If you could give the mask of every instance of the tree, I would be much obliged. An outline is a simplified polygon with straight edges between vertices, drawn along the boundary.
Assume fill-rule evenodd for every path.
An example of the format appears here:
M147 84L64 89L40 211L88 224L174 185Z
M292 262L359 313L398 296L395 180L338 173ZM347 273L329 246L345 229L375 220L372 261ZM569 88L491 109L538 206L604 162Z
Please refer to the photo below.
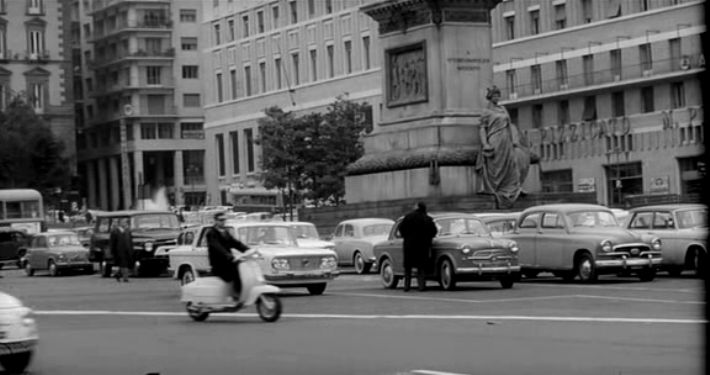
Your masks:
M4 112L0 112L0 188L32 188L42 191L53 190L57 188L65 188L69 186L71 173L68 162L62 155L64 147L62 142L54 136L51 130L46 124L23 99L21 95L17 95L10 102Z

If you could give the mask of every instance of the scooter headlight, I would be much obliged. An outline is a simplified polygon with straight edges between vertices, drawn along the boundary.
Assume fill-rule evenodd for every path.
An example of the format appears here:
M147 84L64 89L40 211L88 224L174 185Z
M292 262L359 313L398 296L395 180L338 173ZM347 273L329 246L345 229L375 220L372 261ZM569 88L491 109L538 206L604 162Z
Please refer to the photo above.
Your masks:
M329 269L335 269L337 266L337 262L335 258L336 257L334 257L330 256L321 258L320 268L328 270Z
M603 240L600 244L601 250L604 252L610 252L614 249L610 240Z
M276 258L272 260L271 264L273 269L278 271L289 270L290 268L288 261L289 260Z

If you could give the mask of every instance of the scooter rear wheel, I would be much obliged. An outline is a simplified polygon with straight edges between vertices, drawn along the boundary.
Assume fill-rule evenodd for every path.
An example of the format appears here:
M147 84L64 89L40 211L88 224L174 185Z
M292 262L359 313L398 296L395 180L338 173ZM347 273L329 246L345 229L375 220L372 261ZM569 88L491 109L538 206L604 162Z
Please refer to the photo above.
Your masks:
M273 322L279 319L282 311L282 305L279 297L273 294L262 294L257 301L256 306L257 311L259 316L263 321L268 322Z
M187 311L189 316L195 321L200 322L204 321L209 317L209 313L207 312L202 312L197 309L193 307L191 303L186 304L186 309Z

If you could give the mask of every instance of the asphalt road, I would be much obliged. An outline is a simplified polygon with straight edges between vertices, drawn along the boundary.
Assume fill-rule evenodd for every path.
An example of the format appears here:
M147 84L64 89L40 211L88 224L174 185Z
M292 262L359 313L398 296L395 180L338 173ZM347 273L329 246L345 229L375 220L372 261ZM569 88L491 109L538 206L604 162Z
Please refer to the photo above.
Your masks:
M3 270L0 289L16 296L35 309L41 338L37 353L30 367L30 374L368 374L389 375L498 374L704 374L705 342L705 296L702 282L694 279L660 277L651 283L608 277L593 285L569 284L549 277L520 282L511 290L504 290L495 282L461 284L459 290L445 293L432 283L427 292L382 289L378 276L346 273L331 283L323 296L309 296L304 289L286 290L282 297L285 312L277 323L262 323L252 307L235 314L212 315L204 324L188 319L180 302L177 282L167 278L134 279L127 284L93 275L29 278L17 270Z

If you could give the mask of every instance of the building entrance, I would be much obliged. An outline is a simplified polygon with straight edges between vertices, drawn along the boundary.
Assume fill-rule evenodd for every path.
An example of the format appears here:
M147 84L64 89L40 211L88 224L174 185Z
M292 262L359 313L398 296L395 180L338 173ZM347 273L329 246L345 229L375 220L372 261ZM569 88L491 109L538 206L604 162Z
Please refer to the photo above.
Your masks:
M634 162L632 163L614 164L605 166L607 186L607 205L610 207L616 207L623 208L625 201L625 196L643 194L643 175L641 162Z

